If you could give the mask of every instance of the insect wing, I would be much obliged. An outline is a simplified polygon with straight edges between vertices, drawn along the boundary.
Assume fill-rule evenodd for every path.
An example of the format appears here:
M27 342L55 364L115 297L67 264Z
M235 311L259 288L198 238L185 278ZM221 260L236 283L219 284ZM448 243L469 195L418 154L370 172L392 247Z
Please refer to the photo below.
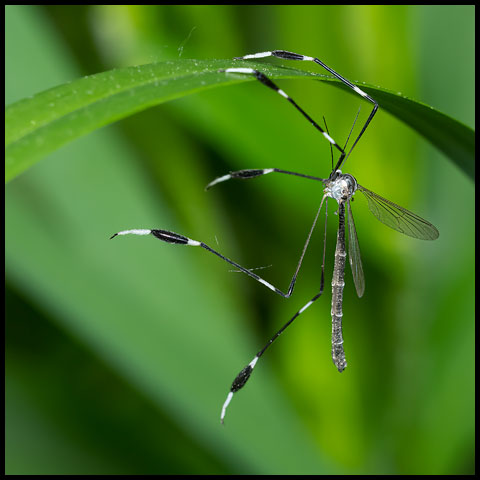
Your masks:
M365 289L365 281L357 235L354 221L351 208L350 199L347 202L347 214L349 245L349 261L351 268L354 282L358 297L362 297Z
M431 224L427 221L404 208L359 185L357 189L363 193L367 199L369 208L372 213L380 221L391 228L411 237L426 240L435 240L439 235L438 230Z

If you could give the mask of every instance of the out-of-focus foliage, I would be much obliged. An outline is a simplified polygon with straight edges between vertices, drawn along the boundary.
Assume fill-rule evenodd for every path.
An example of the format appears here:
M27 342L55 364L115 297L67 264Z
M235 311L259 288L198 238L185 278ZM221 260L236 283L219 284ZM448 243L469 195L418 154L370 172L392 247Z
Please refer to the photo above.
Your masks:
M276 167L324 177L330 171L329 145L289 104L254 81L240 85L203 92L152 108L66 145L6 186L6 472L11 474L82 473L273 474L352 473L449 474L474 472L474 262L473 187L468 177L409 128L381 110L344 166L361 184L427 218L441 231L436 242L415 241L379 224L361 199L353 205L366 279L365 297L358 300L348 271L344 307L344 331L348 368L340 376L330 361L330 291L302 315L259 363L249 383L231 402L224 429L219 424L220 409L233 377L281 325L317 291L320 279L322 227L314 235L292 299L281 299L204 251L161 243L152 238L128 237L109 242L110 234L126 228L165 228L205 242L249 268L272 265L261 273L281 288L286 288L321 196L317 184L290 178L265 178L219 185L207 193L202 189L213 177L241 168ZM6 8L6 104L71 80L113 68L181 58L225 58L278 48L317 56L345 76L404 93L474 127L474 7L248 6L12 6ZM316 82L281 80L280 85L319 122L325 114L331 135L341 143L347 136L359 105L363 122L369 110L361 100ZM331 276L336 217L330 207L326 278ZM288 66L310 70L316 66L292 61Z

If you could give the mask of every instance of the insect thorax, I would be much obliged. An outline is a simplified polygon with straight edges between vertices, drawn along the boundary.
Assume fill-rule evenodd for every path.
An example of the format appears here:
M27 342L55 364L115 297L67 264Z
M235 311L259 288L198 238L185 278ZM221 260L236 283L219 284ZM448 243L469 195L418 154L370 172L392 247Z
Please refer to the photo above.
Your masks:
M338 202L345 201L353 196L357 188L357 182L355 178L350 174L342 174L340 170L337 170L331 177L324 190L324 193L328 196L334 199Z

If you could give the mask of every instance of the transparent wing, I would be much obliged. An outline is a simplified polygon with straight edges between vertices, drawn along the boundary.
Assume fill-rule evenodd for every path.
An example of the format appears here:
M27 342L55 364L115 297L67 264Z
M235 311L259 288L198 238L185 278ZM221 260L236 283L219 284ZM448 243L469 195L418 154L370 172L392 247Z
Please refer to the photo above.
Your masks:
M365 289L365 282L359 247L357 235L353 217L351 208L350 199L347 202L347 214L349 246L348 244L349 252L349 261L351 268L355 286L358 297L362 297Z
M367 199L370 211L375 215L377 219L386 225L402 233L415 238L426 240L435 240L439 235L438 230L431 224L427 221L402 207L359 185L358 189L364 194Z

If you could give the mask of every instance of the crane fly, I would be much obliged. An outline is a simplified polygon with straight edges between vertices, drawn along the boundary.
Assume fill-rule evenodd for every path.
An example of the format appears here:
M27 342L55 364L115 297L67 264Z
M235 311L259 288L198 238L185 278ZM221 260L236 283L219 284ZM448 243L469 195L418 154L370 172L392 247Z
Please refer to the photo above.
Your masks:
M215 255L284 298L289 298L292 294L303 259L324 203L327 211L329 197L338 203L338 225L332 282L332 360L339 372L343 371L347 365L343 344L342 330L344 277L347 254L346 243L346 224L348 229L348 256L357 295L362 298L365 288L365 282L358 240L351 205L355 193L359 191L366 197L369 209L378 220L391 228L411 237L424 240L434 240L439 237L439 232L432 224L404 208L360 185L352 174L343 173L340 169L367 128L378 109L378 103L361 89L329 67L317 58L280 50L274 50L234 58L238 60L248 60L262 58L271 56L287 60L310 61L319 65L373 106L372 110L349 151L345 151L353 126L343 148L330 136L326 123L324 129L317 123L288 95L259 70L248 67L234 67L220 70L228 74L251 75L291 103L324 137L330 144L332 155L332 170L327 179L276 168L250 169L235 171L217 178L207 185L206 190L217 184L233 179L249 179L273 173L284 174L321 182L323 186L323 195L312 225L310 229L288 289L284 292L252 271L240 265L202 242L168 230L158 229L131 229L115 233L111 238L128 234L141 235L152 235L156 238L167 243L200 247ZM326 213L321 282L319 291L280 328L235 378L221 410L221 422L223 423L227 408L234 394L245 385L259 359L271 345L295 319L314 303L322 295L324 288L324 273L326 238ZM339 152L339 159L333 167L333 149Z

